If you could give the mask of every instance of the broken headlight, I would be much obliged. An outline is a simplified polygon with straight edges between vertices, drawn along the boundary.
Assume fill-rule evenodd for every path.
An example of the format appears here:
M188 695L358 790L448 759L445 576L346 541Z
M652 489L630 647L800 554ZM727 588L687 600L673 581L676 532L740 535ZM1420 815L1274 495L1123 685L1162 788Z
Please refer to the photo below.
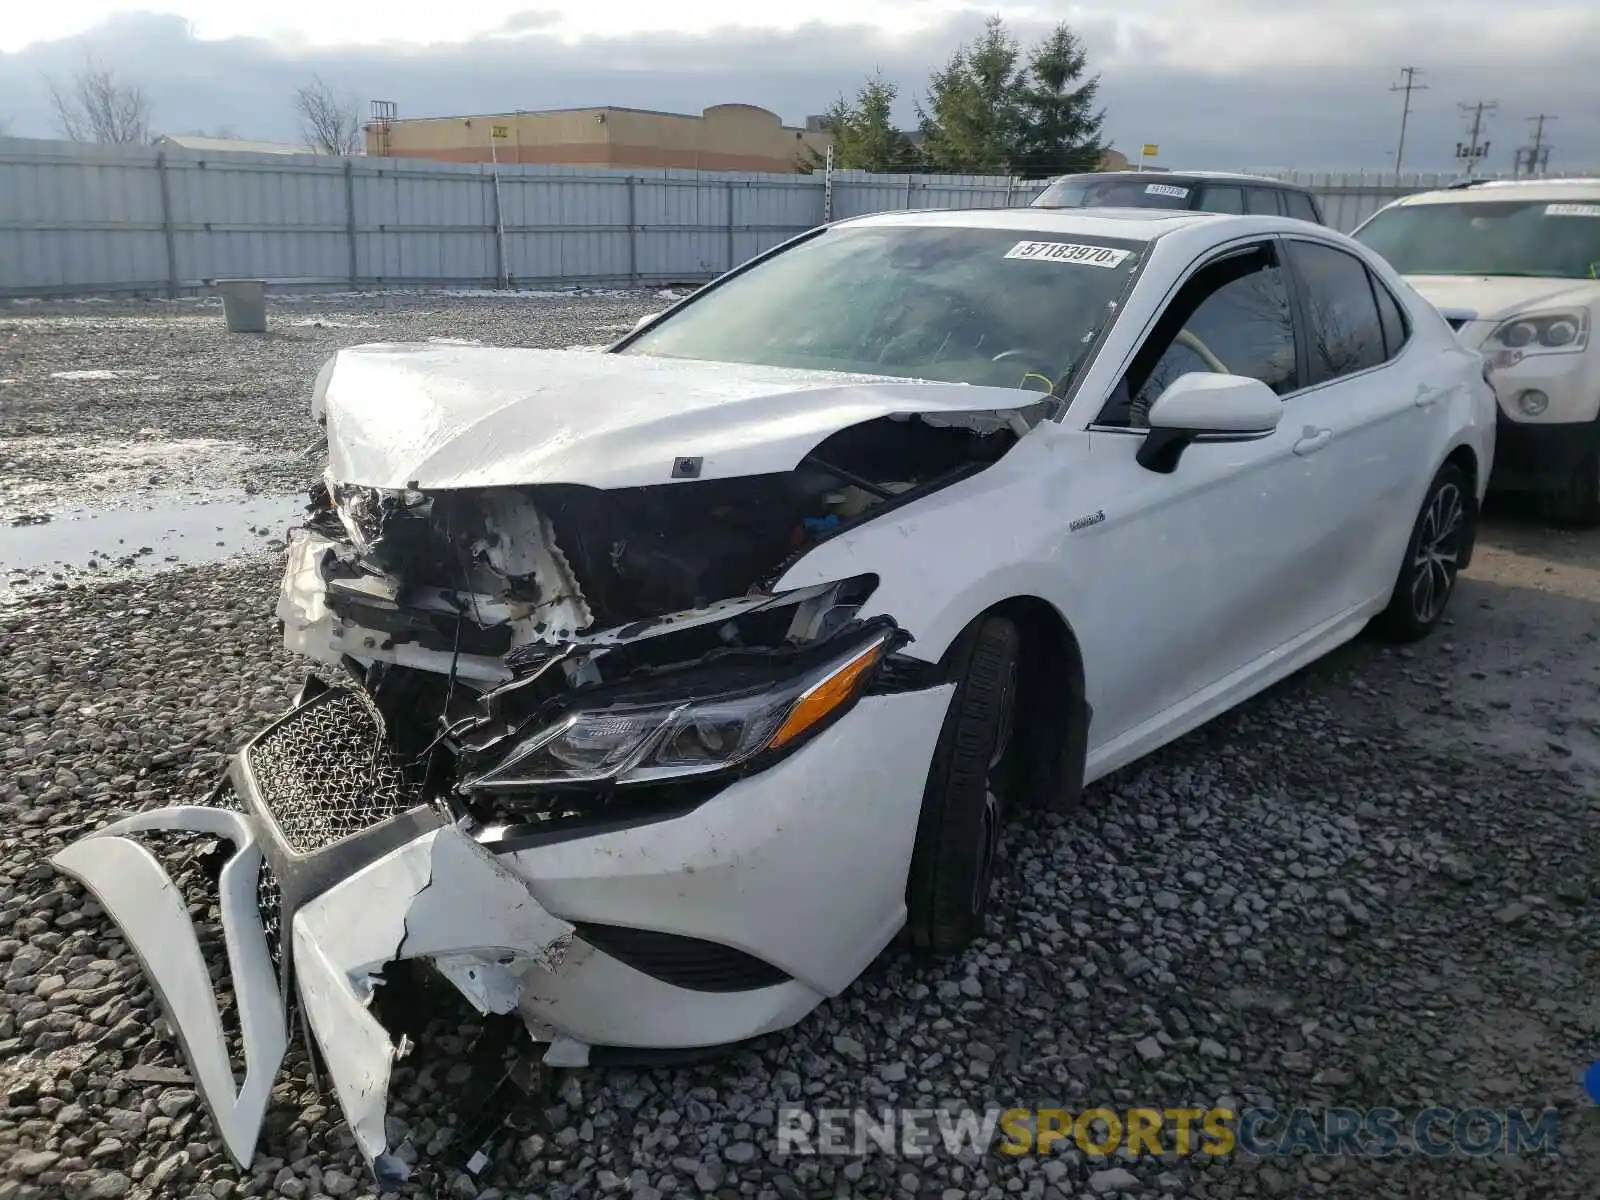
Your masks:
M752 688L695 698L577 708L522 740L497 765L464 781L467 790L502 791L566 784L609 782L631 784L698 775L735 767L765 752L786 749L836 715L859 695L891 644L892 632L876 631L871 638L810 671Z

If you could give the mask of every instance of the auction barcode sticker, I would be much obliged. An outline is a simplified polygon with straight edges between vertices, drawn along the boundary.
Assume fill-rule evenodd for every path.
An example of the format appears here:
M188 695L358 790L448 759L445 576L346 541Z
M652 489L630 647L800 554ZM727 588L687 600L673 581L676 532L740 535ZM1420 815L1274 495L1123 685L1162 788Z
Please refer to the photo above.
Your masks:
M1149 184L1145 190L1146 194L1183 199L1189 195L1189 188L1164 184Z
M1600 218L1600 204L1566 203L1554 203L1546 206L1544 216L1567 216Z
M1037 260L1095 266L1109 269L1119 266L1129 255L1129 251L1105 247L1045 241L1020 241L1003 256L1008 259Z

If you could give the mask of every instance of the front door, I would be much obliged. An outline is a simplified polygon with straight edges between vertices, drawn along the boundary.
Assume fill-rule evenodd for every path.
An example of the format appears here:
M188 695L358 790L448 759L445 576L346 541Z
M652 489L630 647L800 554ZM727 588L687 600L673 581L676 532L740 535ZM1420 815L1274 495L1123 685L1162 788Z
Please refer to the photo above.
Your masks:
M1082 589L1083 609L1074 609L1094 711L1094 741L1102 747L1246 666L1310 627L1309 598L1322 584L1310 576L1303 516L1316 459L1304 455L1300 428L1286 418L1274 433L1250 440L1193 443L1170 475L1147 471L1135 462L1151 406L1168 384L1190 371L1219 371L1253 377L1288 396L1300 386L1293 305L1279 242L1271 239L1227 251L1194 270L1134 355L1093 427L1096 477L1117 481L1102 523L1074 535L1074 566L1101 582Z

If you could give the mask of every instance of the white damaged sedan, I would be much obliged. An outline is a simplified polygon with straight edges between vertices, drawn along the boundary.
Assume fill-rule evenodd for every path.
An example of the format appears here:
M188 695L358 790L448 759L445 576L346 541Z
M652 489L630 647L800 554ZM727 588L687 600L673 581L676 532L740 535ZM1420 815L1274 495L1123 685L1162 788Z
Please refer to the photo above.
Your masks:
M850 983L903 929L920 949L953 953L982 931L1000 826L1016 805L1070 807L1084 787L1288 675L1375 622L1391 638L1418 639L1435 626L1467 559L1494 449L1495 403L1478 356L1378 257L1334 231L1287 219L1138 210L1021 210L886 214L819 228L732 272L601 352L377 344L342 351L319 375L312 408L327 429L328 471L292 541L278 609L288 647L328 665L234 760L213 801L126 818L64 849L52 861L97 896L143 961L230 1153L248 1164L297 1012L380 1185L406 1174L384 1124L390 1066L405 1046L375 1015L374 992L395 963L424 963L484 1012L518 1015L549 1065L580 1066L733 1043L792 1025ZM230 844L218 900L248 1071L236 1081L212 982L182 896L143 834L202 833Z

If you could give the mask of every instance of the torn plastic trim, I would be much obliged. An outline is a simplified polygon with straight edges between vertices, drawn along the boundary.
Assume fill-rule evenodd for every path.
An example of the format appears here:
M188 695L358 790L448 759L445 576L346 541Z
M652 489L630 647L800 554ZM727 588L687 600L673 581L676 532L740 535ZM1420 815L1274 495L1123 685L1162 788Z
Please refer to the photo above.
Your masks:
M182 806L140 814L111 824L58 852L51 865L80 881L102 905L128 941L165 1009L185 1059L231 1157L247 1171L254 1155L270 1092L287 1047L286 1004L271 964L256 889L264 855L261 834L250 816L218 808ZM574 926L541 908L523 881L457 827L430 829L343 878L300 908L291 921L297 996L351 1129L380 1186L394 1189L408 1172L387 1142L385 1123L389 1074L398 1050L369 1008L384 966L403 958L514 964L521 970L560 971L571 943ZM246 1078L236 1086L214 989L180 890L150 851L127 835L151 832L190 832L222 837L235 847L221 871L220 907L228 964L245 1050Z
M253 1156L272 1086L288 1045L285 1010L268 952L265 930L257 904L257 888L263 855L245 816L219 808L185 806L156 810L117 821L66 847L50 859L53 866L77 880L96 898L125 937L169 1017L171 1027L230 1156L246 1170ZM237 1089L212 982L181 892L150 851L125 835L154 832L204 833L231 841L235 851L221 871L219 904L227 957L237 1005L246 1067L244 1082Z
M344 880L304 907L295 918L293 935L300 968L299 993L347 1121L380 1186L393 1187L404 1181L408 1169L388 1143L385 1121L390 1073L398 1051L369 1006L383 967L399 959L498 960L508 956L523 967L558 972L571 944L574 926L544 911L518 877L454 826L433 830Z

